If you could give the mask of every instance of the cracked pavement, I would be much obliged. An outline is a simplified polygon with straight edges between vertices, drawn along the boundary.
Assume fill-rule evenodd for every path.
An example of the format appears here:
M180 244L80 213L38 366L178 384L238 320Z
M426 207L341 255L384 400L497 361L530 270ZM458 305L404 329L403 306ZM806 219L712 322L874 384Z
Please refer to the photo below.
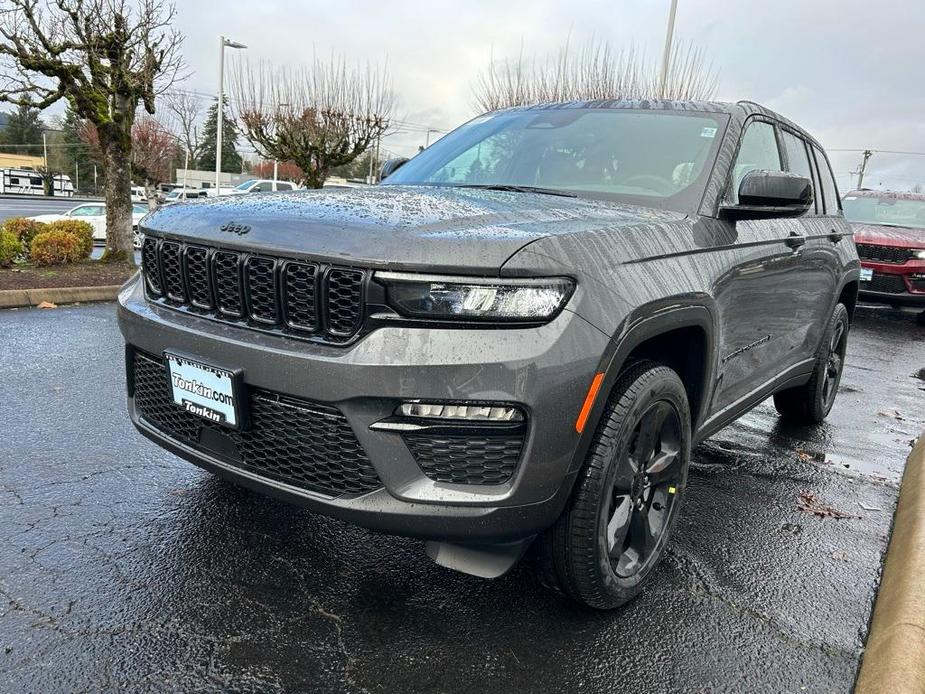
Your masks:
M686 690L843 692L851 690L863 646L905 458L912 440L925 428L924 381L914 375L925 366L925 330L910 316L887 309L858 309L839 399L827 423L814 429L783 425L769 401L695 450L685 507L666 558L648 588L630 605L609 615L587 611L544 592L525 565L491 583L433 566L419 541L382 536L237 488L157 448L133 431L125 411L122 345L112 304L0 312L0 432L0 691L443 691L649 691ZM796 507L804 490L851 518L820 518Z

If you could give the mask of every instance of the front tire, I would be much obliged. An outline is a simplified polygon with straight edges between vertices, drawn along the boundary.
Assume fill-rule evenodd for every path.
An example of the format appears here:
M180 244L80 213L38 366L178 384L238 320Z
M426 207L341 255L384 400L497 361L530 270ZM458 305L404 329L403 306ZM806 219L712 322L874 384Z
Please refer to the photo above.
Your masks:
M638 362L624 371L615 384L568 506L554 526L540 540L538 556L544 584L588 606L599 609L613 609L634 598L661 557L678 514L686 482L691 442L690 412L686 392L678 375L670 368L650 362Z
M803 424L817 424L823 421L830 411L835 401L843 369L849 329L849 315L845 306L839 302L836 306L816 353L816 363L810 380L804 385L774 393L774 402L777 410L784 418Z

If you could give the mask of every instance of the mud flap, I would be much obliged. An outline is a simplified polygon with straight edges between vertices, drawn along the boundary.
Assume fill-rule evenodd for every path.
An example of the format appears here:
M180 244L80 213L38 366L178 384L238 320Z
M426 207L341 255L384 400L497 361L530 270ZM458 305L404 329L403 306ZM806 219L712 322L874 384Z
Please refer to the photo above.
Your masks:
M535 535L514 543L469 545L430 541L425 542L425 553L438 565L481 578L492 579L501 577L511 569L523 556L535 537Z

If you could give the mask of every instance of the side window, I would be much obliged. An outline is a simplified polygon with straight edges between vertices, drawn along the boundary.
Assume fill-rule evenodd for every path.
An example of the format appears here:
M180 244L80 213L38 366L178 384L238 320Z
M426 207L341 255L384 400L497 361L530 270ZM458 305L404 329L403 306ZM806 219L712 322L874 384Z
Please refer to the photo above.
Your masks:
M748 126L742 139L739 151L733 169L732 187L728 196L733 203L737 202L739 186L743 177L751 170L765 170L778 171L782 168L780 155L773 125L760 121L754 121Z
M801 138L787 131L782 130L782 138L788 161L788 168L790 172L806 178L812 182L813 178L812 169L805 143ZM822 210L821 202L818 198L818 193L814 191L814 198L817 212Z
M816 146L813 147L824 199L825 214L830 215L839 215L841 207L835 180L824 153Z
M292 191L292 186L290 183L282 182L277 182L277 191Z
M272 182L265 181L255 185L251 187L250 192L267 192L272 190Z

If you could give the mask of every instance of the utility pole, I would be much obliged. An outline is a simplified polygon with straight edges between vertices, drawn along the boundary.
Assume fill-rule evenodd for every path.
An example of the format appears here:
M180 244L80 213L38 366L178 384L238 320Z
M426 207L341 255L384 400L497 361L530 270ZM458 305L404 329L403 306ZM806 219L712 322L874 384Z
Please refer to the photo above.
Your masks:
M50 180L50 187L46 192L49 196L54 196L54 179L50 177L50 173L48 165L47 144L46 132L44 130L42 134L43 138L43 150L44 172L44 176L46 181Z
M659 83L659 94L660 98L666 98L669 67L671 59L671 51L677 7L677 0L671 0L666 36L663 52Z
M440 131L436 129L432 128L429 128L426 133L425 148L429 147L429 142L430 134L433 133L439 133Z
M872 155L872 150L864 150L862 157L862 161L857 172L858 174L858 179L857 188L860 189L863 187L863 181L866 169L866 166L868 161Z
M278 181L278 160L274 159L273 177L274 183Z
M184 191L186 190L187 186L188 175L189 157L190 151L185 148L184 173L183 178L183 182L182 186Z
M216 117L217 124L216 143L215 180L216 195L220 195L220 181L222 152L223 118L224 114L223 105L224 98L223 89L224 55L224 47L244 49L248 47L246 45L232 41L221 34L220 41L219 78L218 105Z

